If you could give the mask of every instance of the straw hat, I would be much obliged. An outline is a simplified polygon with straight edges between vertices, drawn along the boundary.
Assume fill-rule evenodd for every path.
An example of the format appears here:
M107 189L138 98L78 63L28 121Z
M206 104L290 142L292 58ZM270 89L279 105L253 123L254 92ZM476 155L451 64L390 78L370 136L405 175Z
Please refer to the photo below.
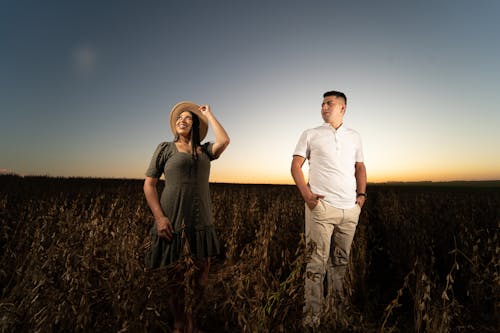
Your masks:
M188 111L193 113L197 115L200 121L199 129L200 143L204 139L207 134L208 128L208 120L199 110L200 106L192 102L187 101L183 101L174 105L170 114L170 125L172 133L176 136L176 122L179 115L183 112Z

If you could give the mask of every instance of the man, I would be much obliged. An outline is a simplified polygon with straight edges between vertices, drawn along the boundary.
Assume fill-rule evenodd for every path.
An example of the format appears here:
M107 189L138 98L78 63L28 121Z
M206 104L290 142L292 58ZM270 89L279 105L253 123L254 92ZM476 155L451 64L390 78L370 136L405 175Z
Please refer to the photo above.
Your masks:
M292 176L305 202L305 226L306 242L314 244L314 250L306 266L305 287L304 325L315 327L319 326L324 304L323 281L329 264L328 274L329 288L333 288L329 296L341 298L343 293L343 280L347 268L351 246L362 207L366 199L366 175L360 135L355 131L346 127L343 123L347 100L344 92L330 91L324 94L321 106L321 114L324 121L323 125L303 132L297 144L291 165ZM309 183L306 183L302 167L306 159L309 161Z

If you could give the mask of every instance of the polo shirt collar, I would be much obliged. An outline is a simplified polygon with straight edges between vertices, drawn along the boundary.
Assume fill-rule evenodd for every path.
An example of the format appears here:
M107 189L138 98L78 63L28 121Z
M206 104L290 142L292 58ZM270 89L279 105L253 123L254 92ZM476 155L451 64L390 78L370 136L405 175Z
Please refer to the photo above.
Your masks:
M338 129L335 130L331 124L329 123L325 123L322 125L328 127L336 133L340 134L345 131L345 125L343 122L341 125Z

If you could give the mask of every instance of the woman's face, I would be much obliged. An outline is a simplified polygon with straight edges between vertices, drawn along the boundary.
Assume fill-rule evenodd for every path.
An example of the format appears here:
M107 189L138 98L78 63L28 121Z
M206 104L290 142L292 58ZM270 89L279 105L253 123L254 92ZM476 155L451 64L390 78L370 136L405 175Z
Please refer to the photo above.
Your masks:
M188 111L183 111L178 117L176 121L176 130L179 135L184 136L189 136L192 128L193 123L192 114Z

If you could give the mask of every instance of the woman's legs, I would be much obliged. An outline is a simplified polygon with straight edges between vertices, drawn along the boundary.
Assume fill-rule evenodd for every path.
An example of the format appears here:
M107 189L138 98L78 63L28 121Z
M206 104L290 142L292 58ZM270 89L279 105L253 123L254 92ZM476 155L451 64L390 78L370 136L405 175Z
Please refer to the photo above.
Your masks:
M173 274L173 280L170 285L168 289L168 302L170 310L174 318L173 332L184 332L185 320L184 288L183 283L184 276L183 272L176 267L172 270L171 274Z
M196 270L195 279L195 285L193 304L192 313L186 313L186 333L202 332L194 325L193 313L196 314L199 307L202 302L204 295L205 290L208 283L208 276L210 268L210 258L195 259Z

